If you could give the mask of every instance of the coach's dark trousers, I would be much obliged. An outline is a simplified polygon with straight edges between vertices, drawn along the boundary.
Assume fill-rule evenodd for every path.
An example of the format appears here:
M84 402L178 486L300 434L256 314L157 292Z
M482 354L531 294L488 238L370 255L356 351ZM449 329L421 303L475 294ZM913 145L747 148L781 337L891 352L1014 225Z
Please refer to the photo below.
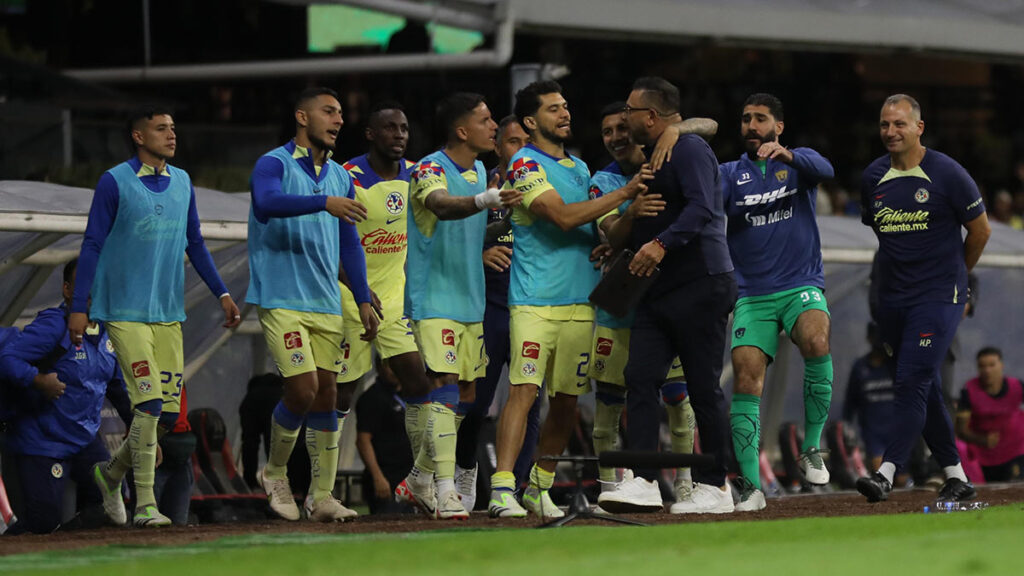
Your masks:
M658 450L660 415L659 392L674 356L678 355L685 373L690 400L695 414L702 453L715 456L713 467L693 470L693 481L718 486L724 486L727 462L730 458L730 436L726 402L719 383L723 365L728 317L736 301L737 287L733 272L696 279L677 288L645 297L638 308L630 339L629 359L625 373L627 394L628 444L630 450ZM650 469L637 469L634 473L649 480L655 480L659 471Z

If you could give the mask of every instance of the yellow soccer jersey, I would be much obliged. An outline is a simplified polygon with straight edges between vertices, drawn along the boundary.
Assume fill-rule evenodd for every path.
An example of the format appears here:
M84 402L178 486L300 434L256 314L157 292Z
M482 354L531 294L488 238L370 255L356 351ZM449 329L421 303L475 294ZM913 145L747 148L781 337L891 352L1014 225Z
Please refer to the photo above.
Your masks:
M400 317L402 313L405 282L405 263L407 251L407 216L411 162L402 159L400 173L395 179L382 180L371 168L366 154L352 159L344 164L354 183L356 199L367 207L367 219L356 224L365 254L368 284L381 300L385 315L388 319ZM343 313L346 318L358 318L358 308L350 291L342 287Z
M446 173L438 162L422 161L419 172L414 176L411 188L411 201L415 206L413 213L415 224L425 238L431 238L437 223L437 217L425 207L425 200L433 192L437 190L448 190L448 182ZM475 167L461 171L461 177L469 184L476 184L478 179ZM452 164L457 165L453 160Z

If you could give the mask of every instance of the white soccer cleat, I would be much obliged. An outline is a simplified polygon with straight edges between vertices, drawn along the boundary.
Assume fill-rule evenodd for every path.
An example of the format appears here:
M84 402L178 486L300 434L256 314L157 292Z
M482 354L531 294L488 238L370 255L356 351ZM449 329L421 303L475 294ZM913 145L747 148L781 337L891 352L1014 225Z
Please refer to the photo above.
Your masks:
M565 514L552 500L548 490L541 490L534 486L528 486L524 492L522 498L523 507L532 513L543 518L557 519L565 516Z
M395 500L415 505L430 518L436 518L438 502L432 475L422 474L428 478L425 482L417 480L411 472L395 489Z
M466 509L462 504L459 494L453 489L438 497L437 503L436 518L442 520L465 520L469 518L469 514Z
M121 526L127 524L127 515L123 497L120 490L121 486L120 482L115 483L107 478L103 471L108 462L99 462L93 468L93 480L102 495L103 501L103 509L105 514L110 521L116 525Z
M714 514L731 513L735 511L735 507L732 498L731 490L723 490L715 486L695 482L689 499L677 502L670 507L670 514Z
M660 490L656 481L649 481L641 477L635 477L631 470L626 470L623 474L623 479L614 490L602 491L598 498L598 502L601 509L607 512L615 514L653 512L662 511L663 505Z
M308 496L304 503L304 507L307 515L307 519L314 522L344 522L358 517L358 513L346 507L340 501L329 495L318 502L314 502L312 496Z
M820 450L816 448L810 448L800 453L798 461L799 468L805 479L809 483L813 485L827 485L830 480L830 475L828 470L824 463Z
M463 469L457 466L456 469L454 479L456 490L463 506L466 511L472 511L475 507L477 496L477 479L479 466L477 465L470 469Z
M762 490L758 489L748 480L742 476L738 476L735 481L738 498L735 504L735 512L746 512L759 511L765 509L766 505L765 495Z
M279 516L285 520L296 521L300 519L300 512L290 488L289 482L286 476L279 478L267 478L265 466L260 472L257 477L258 482L267 494L270 508Z

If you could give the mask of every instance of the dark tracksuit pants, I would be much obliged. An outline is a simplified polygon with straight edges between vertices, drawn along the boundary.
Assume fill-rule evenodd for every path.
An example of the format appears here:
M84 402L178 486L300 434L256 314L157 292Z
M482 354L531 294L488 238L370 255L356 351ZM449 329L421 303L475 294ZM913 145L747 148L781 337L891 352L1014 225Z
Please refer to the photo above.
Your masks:
M924 303L904 307L879 306L877 321L882 341L895 357L894 387L895 391L894 419L891 425L883 460L895 464L898 472L904 471L917 438L922 435L939 464L944 467L957 465L960 461L956 447L951 419L944 403L940 373L943 362L963 314L964 304L936 303Z
M719 383L723 365L728 317L735 304L737 293L737 286L732 272L699 278L671 290L645 297L638 308L630 339L630 353L625 375L628 392L626 402L628 424L627 439L630 450L658 450L660 419L660 388L674 356L678 355L686 376L689 396L700 434L701 453L714 455L714 466L693 471L693 481L716 486L724 486L727 462L731 459L731 444L727 405ZM657 479L658 470L638 469L634 473L649 480Z

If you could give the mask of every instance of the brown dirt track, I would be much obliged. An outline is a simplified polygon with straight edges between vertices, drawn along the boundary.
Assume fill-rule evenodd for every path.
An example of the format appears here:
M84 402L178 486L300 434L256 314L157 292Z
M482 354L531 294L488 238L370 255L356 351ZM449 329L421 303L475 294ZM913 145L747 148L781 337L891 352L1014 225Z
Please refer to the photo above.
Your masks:
M414 516L393 516L363 517L346 524L313 524L305 522L266 521L253 523L215 524L170 528L153 531L125 528L109 528L58 533L53 535L28 535L0 538L0 556L5 555L116 544L136 546L161 545L181 545L235 535L301 532L325 534L414 532L433 529L511 527L532 528L542 523L534 516L521 520L494 520L487 517L486 512L475 512L468 521L457 523L424 520ZM934 502L936 493L928 490L901 490L893 493L887 502L869 505L859 494L847 492L826 494L794 495L768 501L768 509L757 513L698 516L677 516L666 513L625 515L628 518L653 524L750 520L770 520L805 517L824 517L884 514L921 513L924 506ZM1024 484L979 486L979 499L993 506L1020 503L1024 510ZM612 525L598 520L575 521L574 525Z

